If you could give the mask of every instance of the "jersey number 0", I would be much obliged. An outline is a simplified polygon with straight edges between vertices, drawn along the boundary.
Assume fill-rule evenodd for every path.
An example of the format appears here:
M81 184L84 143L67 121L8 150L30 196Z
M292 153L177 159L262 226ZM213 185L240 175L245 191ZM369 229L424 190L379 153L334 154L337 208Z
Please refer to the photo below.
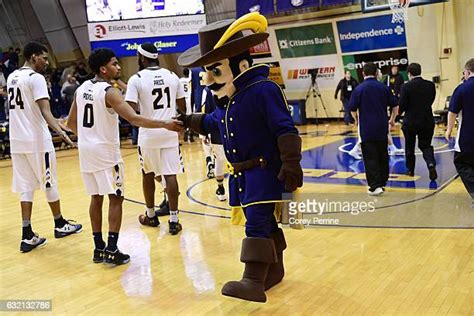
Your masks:
M92 128L94 124L94 118L93 109L93 105L89 103L84 106L83 126L84 127L88 128Z

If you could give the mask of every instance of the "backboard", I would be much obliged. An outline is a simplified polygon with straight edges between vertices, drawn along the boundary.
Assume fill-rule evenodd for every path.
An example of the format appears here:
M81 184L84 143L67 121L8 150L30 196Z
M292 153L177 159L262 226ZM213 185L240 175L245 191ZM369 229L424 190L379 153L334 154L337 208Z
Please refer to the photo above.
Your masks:
M361 0L362 12L366 13L369 12L379 11L384 10L388 10L390 9L389 4L389 0ZM449 1L447 0L411 0L410 5L410 6L424 5Z

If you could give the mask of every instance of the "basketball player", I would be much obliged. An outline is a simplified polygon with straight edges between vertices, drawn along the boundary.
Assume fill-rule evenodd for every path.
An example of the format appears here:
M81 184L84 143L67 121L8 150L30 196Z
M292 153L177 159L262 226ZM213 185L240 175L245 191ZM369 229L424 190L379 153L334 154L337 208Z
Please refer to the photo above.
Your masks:
M215 158L215 176L217 183L216 197L217 197L219 201L224 201L227 199L225 189L223 183L225 174L226 164L225 152L223 146L222 139L218 130L211 130L210 134L206 137L210 143L211 150ZM203 105L203 113L211 114L215 111L216 107L215 101L211 91L209 87L205 87L203 91L203 99L202 97Z
M61 214L60 201L57 185L56 166L56 157L51 135L48 129L48 124L68 145L74 145L52 114L50 110L49 98L46 80L42 74L48 66L48 49L38 42L28 42L23 49L25 60L24 66L15 71L8 77L7 88L9 100L10 118L10 141L13 170L13 181L12 188L13 192L20 193L20 200L23 225L22 240L20 246L20 252L27 252L46 244L46 239L33 232L31 224L31 219L34 191L40 189L44 191L55 221L55 227L54 232L55 238L61 238L82 231L82 224L73 224L63 218Z
M186 109L186 114L190 114L194 111L192 111L191 96L191 84L190 71L188 68L184 68L183 71L183 77L179 78L180 82L183 87L185 93ZM184 135L184 141L187 142L194 142L193 132L192 132L189 128L185 130Z
M178 133L161 129L152 130L148 128L140 127L138 143L142 175L142 182L146 208L146 213L139 216L139 221L142 225L157 227L160 223L154 207L155 177L164 177L170 213L169 226L169 234L176 235L183 229L178 219L178 201L179 189L176 175L183 172L180 161ZM177 106L181 111L186 112L185 92L178 76L169 70L159 66L157 47L150 43L142 43L138 49L138 62L140 71L129 79L125 100L134 108L140 103L141 115L150 119L168 120L176 116Z
M85 82L78 88L69 114L68 125L78 136L80 167L87 192L91 197L90 208L89 208L95 247L93 258L94 263L104 262L119 265L129 262L130 256L119 251L117 245L122 217L122 205L124 196L123 169L123 163L120 150L119 127L118 115L121 116L133 125L151 128L165 128L176 131L182 129L176 121L165 121L151 120L136 114L134 110L123 100L121 92L111 86L111 80L119 78L121 69L113 51L109 49L97 49L90 54L89 61L89 66L96 75L94 79ZM109 196L109 230L107 247L102 237L102 207L104 194Z

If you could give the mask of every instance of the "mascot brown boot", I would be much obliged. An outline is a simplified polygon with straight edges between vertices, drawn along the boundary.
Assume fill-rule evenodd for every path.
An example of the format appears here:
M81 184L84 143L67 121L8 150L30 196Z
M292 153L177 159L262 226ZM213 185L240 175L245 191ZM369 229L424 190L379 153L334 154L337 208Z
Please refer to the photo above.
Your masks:
M265 280L267 275L268 269L270 265L276 263L277 259L274 242L273 239L265 238L247 237L242 241L241 260L245 265L245 269L241 281L231 281L226 283L222 289L222 294L228 296L250 301L261 302L266 302L265 287Z
M269 236L274 240L275 248L276 252L278 261L276 263L270 264L265 282L265 290L269 289L280 282L284 276L283 252L287 247L286 241L283 232L283 230L279 228L276 232L273 233Z

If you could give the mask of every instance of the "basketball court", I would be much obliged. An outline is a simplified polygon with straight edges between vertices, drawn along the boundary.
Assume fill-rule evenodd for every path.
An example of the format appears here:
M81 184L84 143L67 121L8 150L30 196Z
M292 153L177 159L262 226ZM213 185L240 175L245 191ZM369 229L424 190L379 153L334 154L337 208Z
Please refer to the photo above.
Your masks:
M474 218L461 182L455 178L452 168L450 151L438 153L441 175L436 187L427 187L422 163L418 157L419 170L411 182L399 175L397 157L391 157L391 181L375 212L353 215L349 213L323 214L320 218L339 219L339 224L313 224L314 215L305 214L311 223L301 230L285 228L289 246L285 253L286 275L283 282L267 293L268 302L264 305L222 297L219 290L227 280L241 276L236 264L240 251L240 241L244 236L243 227L230 224L230 211L225 202L219 202L214 194L215 181L205 178L204 158L199 144L184 144L182 148L186 165L186 173L179 176L181 220L184 228L179 236L168 235L166 222L158 228L142 227L136 217L144 211L137 151L130 144L124 143L122 151L125 163L126 199L119 247L131 255L131 264L112 268L106 265L92 263L92 242L88 214L88 199L81 181L76 150L58 151L58 173L62 207L66 216L86 225L83 233L63 239L54 239L52 218L44 196L36 193L33 216L36 230L49 240L47 246L27 254L18 252L20 225L17 197L10 193L11 161L0 161L2 205L1 210L1 268L2 297L21 299L51 299L54 314L127 314L146 313L175 314L243 314L255 313L302 314L473 314L473 263L472 254ZM299 128L303 134L305 182L301 192L315 199L367 198L361 162L353 162L339 147L354 140L353 135L341 136L342 126L332 125Z

